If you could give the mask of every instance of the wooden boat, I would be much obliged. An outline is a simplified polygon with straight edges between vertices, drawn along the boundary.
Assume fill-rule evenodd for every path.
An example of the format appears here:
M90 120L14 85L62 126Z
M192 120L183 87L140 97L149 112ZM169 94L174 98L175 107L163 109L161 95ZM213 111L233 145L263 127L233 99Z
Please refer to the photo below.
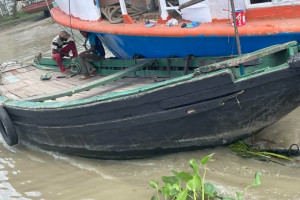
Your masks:
M98 7L91 2L87 3L80 0L73 0L71 4L71 17L69 14L69 8L66 0L56 0L58 7L52 9L51 14L56 22L66 27L71 27L74 29L90 31L98 34L102 41L116 57L124 59L131 59L137 55L149 58L166 58L170 56L175 56L184 58L188 55L201 56L228 56L237 54L235 38L235 30L232 24L229 1L211 0L202 2L190 7L180 9L180 6L171 6L164 0L159 1L159 10L141 14L139 19L133 20L134 15L129 12L129 6L126 7L124 0L119 0L119 4L105 7L101 7L101 0L100 1L101 14ZM296 41L300 42L300 6L298 0L267 0L263 1L245 0L235 0L235 7L240 10L238 17L239 22L238 30L240 38L242 53L249 53L276 44L281 44L290 41ZM124 23L114 24L114 17L102 17L109 14L110 9L116 9L118 5L122 13L117 19L123 19ZM146 4L155 1L137 0L131 0L125 2L136 7L146 8L152 5ZM201 26L190 28L181 28L184 23L188 24L192 21L199 21ZM169 26L165 24L170 18L176 18L179 25ZM144 25L148 18L154 26L149 27ZM179 0L180 5L183 5L186 0ZM177 14L174 10L180 11L182 15Z
M49 16L50 12L49 14L49 9L50 8L54 7L53 6L52 4L53 0L49 0L45 1L44 0L42 1L38 1L31 4L25 4L27 5L22 7L22 8L25 13L31 14L39 12L42 12L43 11L45 15L48 14ZM49 8L48 9L48 6L49 4Z
M249 136L278 120L300 105L300 66L299 45L294 41L265 48L258 51L232 58L192 58L188 59L176 58L124 60L116 59L108 59L94 64L97 68L98 76L81 82L77 76L64 78L59 78L58 68L50 58L43 58L34 62L35 67L31 66L13 66L3 69L0 102L0 132L7 143L12 146L18 142L27 142L45 149L80 156L107 159L125 159L149 157L154 155L193 149L198 149L229 144ZM40 75L45 75L46 71L53 77L49 80L40 81ZM241 76L238 67L242 63L245 68L245 75ZM76 71L76 66L73 62L71 70ZM66 66L71 60L64 60Z

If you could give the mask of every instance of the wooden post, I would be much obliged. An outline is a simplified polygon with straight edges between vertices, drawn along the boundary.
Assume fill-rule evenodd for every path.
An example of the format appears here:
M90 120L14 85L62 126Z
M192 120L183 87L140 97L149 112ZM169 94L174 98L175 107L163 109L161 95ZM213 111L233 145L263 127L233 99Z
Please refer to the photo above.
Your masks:
M167 9L166 1L164 0L159 0L159 5L161 14L158 20L158 23L161 24L165 24L168 20L172 18L171 14L170 16Z
M131 17L127 12L127 10L125 0L119 0L120 5L123 18L125 24L133 24L135 23L133 19Z
M242 54L241 49L240 41L238 31L236 20L235 8L234 1L234 0L230 0L231 4L232 13L234 26L235 31L235 35L237 47L238 55L241 55ZM245 74L244 65L242 64L238 65L240 66L240 74L243 75Z
M160 16L162 20L167 20L168 16L167 6L166 5L166 1L164 0L159 0L159 3L161 12L161 16Z
M96 21L101 22L102 20L101 13L101 9L99 0L95 0L98 10L99 8L99 12L100 18Z

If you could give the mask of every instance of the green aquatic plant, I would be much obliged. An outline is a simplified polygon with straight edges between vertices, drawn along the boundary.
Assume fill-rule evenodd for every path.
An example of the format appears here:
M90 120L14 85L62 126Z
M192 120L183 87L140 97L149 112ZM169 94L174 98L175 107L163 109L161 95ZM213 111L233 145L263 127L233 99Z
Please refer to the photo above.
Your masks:
M211 155L206 156L199 160L199 163L194 159L190 159L190 166L194 173L183 172L185 171L179 172L172 170L173 176L163 176L161 178L165 185L159 188L159 182L154 180L150 180L150 186L156 190L156 196L151 197L151 200L160 200L160 196L163 196L165 200L169 199L174 200L210 200L208 199L217 200L242 200L245 193L250 187L260 185L261 182L260 177L260 173L255 173L255 182L247 187L241 192L236 192L236 198L224 197L219 196L216 189L214 185L210 183L205 181L207 170L206 164L208 163L214 154L209 154ZM199 169L199 165L203 167L203 173L201 177Z
M280 162L277 160L280 159L288 161L295 161L295 159L289 157L276 153L264 151L261 151L257 149L255 149L244 143L240 141L236 142L236 143L229 145L230 150L234 153L243 157L247 157L256 158L262 160L264 160L274 162L280 164L284 164Z
M261 183L260 173L258 171L255 175L255 179L254 183L251 184L244 188L242 192L236 192L236 197L238 198L235 198L237 199L228 197L222 198L221 198L222 200L243 200L243 198L247 190L251 187L255 186L259 186Z

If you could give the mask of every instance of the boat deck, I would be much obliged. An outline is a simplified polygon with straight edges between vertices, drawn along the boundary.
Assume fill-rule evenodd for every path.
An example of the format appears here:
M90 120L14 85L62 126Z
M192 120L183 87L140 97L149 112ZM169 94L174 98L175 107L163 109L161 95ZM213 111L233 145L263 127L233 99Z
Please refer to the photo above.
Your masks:
M95 76L85 80L80 79L81 75L66 75L59 72L47 70L41 70L30 64L14 63L7 63L5 69L2 73L2 78L0 82L2 84L0 88L0 95L4 96L10 99L17 100L30 98L42 95L55 93L64 90L71 89L77 86L85 84L91 81L97 80L102 78L105 76L99 75ZM126 77L113 82L107 84L103 86L99 86L88 91L85 91L68 96L58 98L54 101L66 101L82 99L87 98L98 95L102 95L106 93L115 92L120 92L140 87L156 82L165 80L167 78L139 77ZM48 74L52 75L50 80L42 80L39 78L43 75ZM52 99L47 101L53 101Z

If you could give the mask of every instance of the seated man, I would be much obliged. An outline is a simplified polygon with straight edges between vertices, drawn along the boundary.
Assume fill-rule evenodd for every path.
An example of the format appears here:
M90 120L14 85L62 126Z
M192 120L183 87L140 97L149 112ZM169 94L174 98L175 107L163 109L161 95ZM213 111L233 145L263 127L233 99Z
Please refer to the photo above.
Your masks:
M80 31L80 32L84 38L85 37L89 42L90 46L90 48L80 53L78 58L81 66L82 67L82 71L84 75L80 78L82 79L86 79L91 77L91 75L94 75L96 70L96 68L90 63L92 62L96 62L101 60L105 58L105 51L101 41L100 40L97 36L96 34L90 32ZM90 68L90 74L88 71Z
M58 66L59 64L60 70L61 72L65 73L69 72L62 63L62 58L65 57L70 57L69 52L72 51L72 55L73 55L71 58L77 57L78 56L75 43L72 41L67 42L67 41L70 37L70 35L65 31L61 31L58 36L56 36L53 40L51 45L52 53L52 59L57 62Z

